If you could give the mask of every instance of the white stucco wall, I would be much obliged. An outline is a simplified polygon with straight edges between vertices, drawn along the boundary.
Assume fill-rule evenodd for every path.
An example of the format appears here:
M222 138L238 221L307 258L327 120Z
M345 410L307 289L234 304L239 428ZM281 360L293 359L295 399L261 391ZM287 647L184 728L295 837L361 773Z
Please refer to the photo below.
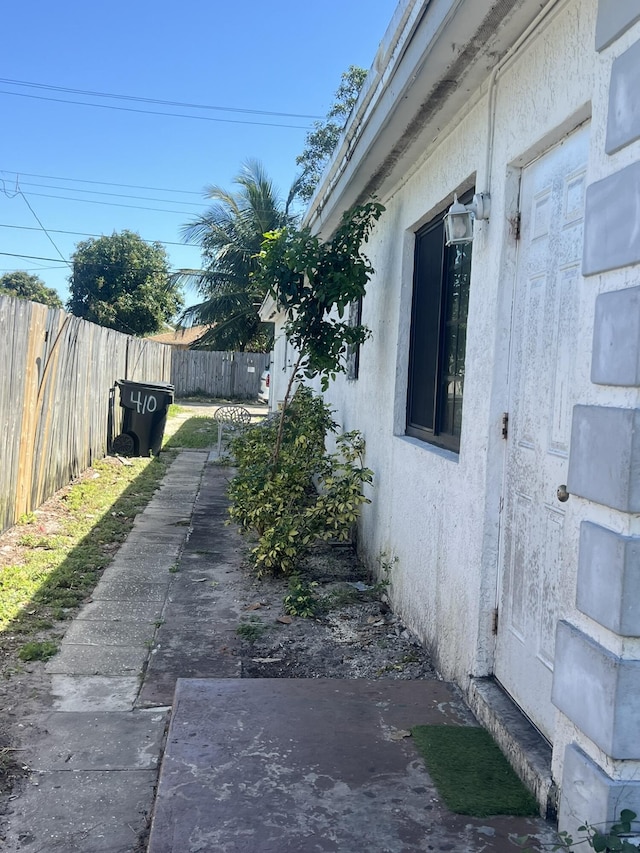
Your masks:
M411 629L432 649L442 674L465 687L470 676L491 673L494 639L490 630L498 580L499 519L504 457L500 418L507 409L507 373L512 284L516 245L510 221L517 211L518 169L589 117L597 67L594 57L595 4L590 0L559 4L562 10L525 45L497 79L491 186L486 186L486 151L489 122L488 92L472 95L474 106L456 117L412 174L381 200L387 209L366 249L376 271L363 305L363 322L373 330L373 339L362 348L359 381L338 380L326 395L346 429L360 428L367 439L367 463L375 472L374 502L363 511L359 546L372 566L382 552L395 559L392 593L395 606ZM404 435L414 239L414 232L443 208L453 192L475 185L477 191L491 191L492 209L490 222L480 224L474 244L468 326L462 436L459 456ZM576 571L568 566L569 586Z
M339 377L325 396L345 430L360 429L367 440L367 462L376 478L359 525L359 549L372 568L390 565L394 608L431 651L442 675L467 689L470 677L493 674L495 646L492 624L502 579L501 507L505 492L506 443L501 436L502 414L509 410L509 367L515 270L519 248L516 232L521 170L581 127L588 135L587 187L599 181L624 193L622 170L640 161L640 105L635 96L633 69L625 71L629 102L620 133L632 128L619 147L607 153L606 130L612 107L610 84L614 62L640 41L640 29L631 0L625 3L619 33L600 52L596 52L596 17L606 18L610 0L553 0L543 6L543 17L477 88L468 87L466 106L440 126L434 117L423 134L413 124L411 145L401 147L384 120L396 83L402 83L403 110L412 99L417 110L423 107L410 85L415 66L372 78L380 90L362 113L361 150L348 148L359 127L347 127L339 157L320 191L308 215L317 233L326 238L341 212L361 193L370 150L376 164L392 163L380 172L379 199L387 208L365 249L376 271L363 304L363 321L374 335L362 348L358 381ZM640 656L640 636L622 636L575 605L583 521L620 537L640 537L639 517L631 509L607 500L606 490L584 498L575 491L566 506L561 574L551 594L558 613L563 661L582 661L584 674L613 665L623 688L595 703L558 658L554 680L553 735L553 776L566 791L562 801L563 828L572 829L585 820L608 821L631 782L640 776L640 753L623 740L636 724L635 673ZM408 354L416 231L451 203L452 195L472 188L491 193L491 220L479 224L473 249L460 454L451 453L405 435ZM572 351L571 404L596 419L604 409L625 416L640 408L640 383L597 384L591 373L594 332L606 334L595 322L598 296L640 286L637 259L586 269L586 278L579 277L575 302L576 344ZM274 399L283 398L287 367L282 337L276 345ZM640 350L632 336L616 357L640 363ZM604 239L609 219L596 216L587 206L587 219ZM583 574L580 589L583 601L596 595L601 576L589 586ZM582 483L593 473L590 462L570 453L574 466L581 465ZM607 748L607 725L623 745ZM636 782L630 808L640 801L640 784ZM522 0L520 11L532 9L540 5ZM416 57L415 42L405 55ZM397 178L399 161L405 172Z
M269 408L270 412L278 411L286 395L292 370L297 360L297 352L288 341L284 329L285 317L284 313L276 304L271 296L267 296L260 308L260 317L263 322L270 322L274 324L274 342L271 353L269 397Z

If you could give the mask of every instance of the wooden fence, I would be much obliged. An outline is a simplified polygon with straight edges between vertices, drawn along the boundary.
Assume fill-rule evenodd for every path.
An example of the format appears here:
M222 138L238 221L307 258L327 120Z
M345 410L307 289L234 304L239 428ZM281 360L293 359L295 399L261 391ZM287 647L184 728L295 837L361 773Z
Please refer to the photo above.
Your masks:
M255 399L260 389L260 378L263 371L269 366L270 358L269 354L259 353L244 353L174 350L172 355L171 370L171 382L175 387L176 397L198 394L225 399Z
M115 380L123 379L145 382L171 382L171 348L155 342L128 336L81 320L64 312L23 300L0 296L0 532L11 526L24 514L31 511L106 453L110 403ZM121 426L121 408L115 404L113 429L116 434Z

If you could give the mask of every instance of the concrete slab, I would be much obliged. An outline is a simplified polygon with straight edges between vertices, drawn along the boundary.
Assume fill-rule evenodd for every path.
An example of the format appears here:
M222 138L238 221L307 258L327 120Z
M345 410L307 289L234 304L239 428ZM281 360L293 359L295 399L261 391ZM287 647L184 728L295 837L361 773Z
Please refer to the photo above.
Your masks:
M168 601L171 606L174 603L197 603L202 604L206 602L212 604L220 598L219 587L218 582L214 580L205 572L193 575L190 579L181 578L176 576L175 583L171 586L168 596ZM181 576L181 571L176 574Z
M145 646L131 647L63 644L60 650L45 666L46 671L51 674L86 676L129 676L142 672L150 650Z
M217 561L226 559L229 550L215 542L209 542L208 546L193 550L191 542L186 549L182 557L183 562L203 562L215 565Z
M443 682L339 680L329 679L179 680L155 806L148 853L194 853L205 850L220 853L356 853L418 853L422 851L513 851L522 849L511 840L516 835L540 833L541 821L511 818L474 819L449 813L440 803L430 779L410 740L397 734L417 723L460 723L457 692Z
M30 747L25 759L32 771L151 770L157 766L169 713L168 709L150 711L144 710L124 712L92 713L54 712L38 720L38 733L30 737Z
M164 583L170 579L169 573L176 569L180 557L173 557L165 554L161 560L149 560L146 564L142 556L135 561L119 560L112 563L105 572L103 576L110 580L119 580L120 578L138 581L155 583L156 582Z
M153 512L153 505L149 504L147 508L140 514L136 516L132 529L147 535L154 533L162 539L178 538L186 532L183 528L188 528L189 517L176 518L169 512L170 519L168 523L165 522L164 514L160 514Z
M14 803L9 830L2 844L3 853L30 851L34 853L130 853L137 848L138 839L145 831L152 804L156 770L88 772L57 771L34 776L24 792Z
M62 645L70 644L100 646L122 646L129 647L151 645L156 629L155 623L118 620L88 620L76 619L70 626L65 634Z
M121 600L101 600L91 601L84 606L78 615L78 619L86 620L97 619L114 619L135 620L143 622L154 622L161 618L164 603L156 601L144 602L136 600L132 601L120 599Z
M126 579L119 576L112 578L102 578L92 594L92 600L115 600L125 597L132 600L151 602L164 602L170 583L170 577L163 583L157 582L153 583L131 579Z
M184 470L179 470L177 467L172 470L170 479L163 484L158 491L165 491L174 486L177 492L191 490L192 493L191 498L195 494L198 488L202 474L203 466L202 460L189 460L184 462Z
M154 503L166 499L182 501L186 504L193 504L196 499L196 491L200 481L202 468L197 465L197 474L190 474L184 477L172 477L171 483L162 484L154 494L153 499Z
M150 515L148 516L141 515L137 517L132 530L143 539L147 539L149 545L153 545L157 547L163 545L182 544L186 537L189 525L183 522L179 523L174 521L166 524L162 515Z
M181 620L172 617L158 629L155 644L150 657L136 707L172 704L177 678L238 678L241 673L241 663L236 655L241 642L235 632L236 621L230 626L206 627L190 618Z
M168 553L165 549L152 552L130 554L125 553L118 553L109 567L110 569L127 571L131 573L143 570L150 571L154 570L160 574L167 571L172 566L174 566L179 557L170 550Z
M134 559L147 558L151 560L158 559L166 555L170 555L174 558L180 554L184 546L184 540L187 534L185 530L184 539L170 543L162 542L158 542L151 536L130 536L127 540L120 548L118 552L118 557L125 559Z
M191 519L191 506L180 503L166 502L149 504L145 509L138 517L142 521L149 519L161 518L168 529L169 533L171 527L176 526L189 527Z
M53 675L51 689L54 710L70 712L83 711L124 711L131 710L139 689L139 677L127 676L121 677Z
M193 564L186 559L182 559L173 584L171 592L175 592L175 588L183 585L190 586L194 584L201 584L205 586L223 587L222 591L226 591L227 587L233 580L230 576L237 572L237 567L232 562L224 561L220 559L215 561L207 560Z
M216 596L216 590L212 589L212 596L206 595L191 601L177 597L171 600L167 613L171 618L182 620L207 620L211 615L212 607L215 607L216 617L216 628L219 633L223 629L222 619L230 621L234 624L227 626L234 634L241 617L247 615L247 611L241 611L237 609L219 608L220 595Z

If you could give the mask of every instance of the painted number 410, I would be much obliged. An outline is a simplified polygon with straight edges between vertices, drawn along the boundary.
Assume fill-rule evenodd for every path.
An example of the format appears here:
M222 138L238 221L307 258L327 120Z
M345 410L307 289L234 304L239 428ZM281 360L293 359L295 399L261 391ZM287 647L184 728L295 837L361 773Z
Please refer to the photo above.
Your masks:
M137 412L140 414L152 413L156 411L157 407L157 398L153 395L143 395L139 390L135 396L133 390L130 393L130 402L135 405Z

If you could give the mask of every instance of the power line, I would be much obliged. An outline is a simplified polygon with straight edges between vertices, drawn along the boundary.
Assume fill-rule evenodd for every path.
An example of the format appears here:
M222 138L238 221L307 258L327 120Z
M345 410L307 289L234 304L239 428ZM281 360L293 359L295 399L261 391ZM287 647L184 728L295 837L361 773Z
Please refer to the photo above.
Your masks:
M84 179L28 173L21 171L0 169L0 173L16 174L16 177L21 176L32 177L63 181L85 183L109 186L156 191L197 195L203 197L203 192L166 188L111 182Z
M304 114L230 107L157 99L139 96L126 95L63 87L46 84L15 80L6 78L0 78L0 83L27 87L93 97L98 97L185 108L231 112L246 114L292 118L323 119L323 116L308 114Z
M61 263L68 264L69 262L63 259L62 261L56 259L15 253L1 252L0 253L1 256L14 257L22 258L32 260L39 260L51 262L59 264Z
M115 206L148 211L174 214L182 216L188 215L187 211L181 211L166 209L151 208L149 207L104 201L100 200L73 198L74 197L47 194L34 192L29 192L30 196L50 198L68 201L97 204L105 206Z
M34 182L24 182L20 181L20 186L34 186L36 187L78 192L124 198L154 201L162 203L178 203L186 205L196 206L202 208L205 202L184 201L173 199L167 199L153 198L127 194L115 193L97 190L93 190L78 188L72 188Z
M149 115L207 121L222 123L230 123L244 125L273 127L293 129L310 130L308 125L303 126L272 122L245 121L238 119L228 119L209 116L201 116L189 114L183 114L152 110L143 110L130 107L76 101L60 98L52 98L20 92L15 92L0 90L0 94L52 102L86 106L91 107Z
M106 235L84 232L77 232L68 230L52 229L48 229L50 233L96 238L99 238ZM176 242L160 240L150 240L142 238L146 243L159 243L163 245L186 247L200 248L197 244ZM6 224L0 223L0 228L9 228L19 230L39 231L41 229L30 226L25 226Z
M63 259L62 261L57 259L23 254L4 252L0 252L0 256L13 257L21 258L31 260L40 260L59 264L63 263L72 266L69 261ZM99 262L75 260L73 265L103 268L107 267L122 268L122 263ZM137 271L141 271L148 270L154 272L160 271L154 267L141 265L133 268ZM180 273L181 269L169 269L167 273L172 274ZM194 270L193 272L200 272Z
M65 258L57 245L39 218L28 200L21 189L19 193L22 198L38 223L41 229L47 237L48 239L65 263L71 265Z
M20 271L27 272L36 272L36 273L49 271L54 270L59 270L59 267L48 267L40 265L41 266L23 269ZM14 272L16 268L0 268L0 273Z

